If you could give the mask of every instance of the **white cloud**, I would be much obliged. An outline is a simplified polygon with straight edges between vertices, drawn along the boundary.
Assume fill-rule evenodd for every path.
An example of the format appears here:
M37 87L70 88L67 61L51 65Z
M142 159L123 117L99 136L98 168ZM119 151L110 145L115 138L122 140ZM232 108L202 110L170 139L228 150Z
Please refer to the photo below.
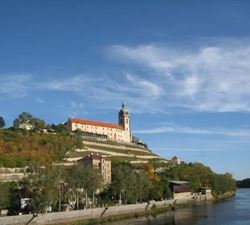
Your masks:
M15 74L13 75L1 75L0 78L0 85L1 83L0 93L2 96L7 95L11 97L22 97L26 96L29 88L27 84L30 80L31 79L31 75L27 74Z
M140 91L143 97L155 97L157 98L164 94L164 92L160 85L157 84L151 81L139 78L135 76L130 74L126 74L126 77L129 82L136 88L137 92Z
M128 103L130 109L133 109L133 112L137 113L141 113L146 111L153 112L159 111L159 107L157 107L157 102L164 94L164 92L160 85L148 79L144 79L137 75L125 73L122 73L119 78L108 76L101 76L90 74L83 74L54 78L44 78L40 80L34 75L23 76L22 74L9 76L2 75L0 80L3 85L3 88L0 92L5 97L14 97L16 98L29 97L35 101L40 103L44 103L45 99L34 97L38 91L40 93L49 91L54 93L65 92L72 93L81 97L83 102L89 101L99 109L103 108L108 109L108 108L117 109L118 103L124 100ZM72 102L70 107L75 109L74 104L78 108L82 108L81 103ZM81 113L82 112L71 109L74 115Z
M34 100L35 101L38 103L43 104L46 102L41 98L39 97L35 97Z
M133 47L117 45L110 47L109 52L112 57L128 64L130 63L129 67L132 71L134 63L144 72L143 77L147 77L148 80L154 80L156 84L160 84L166 94L170 96L168 103L165 108L172 105L187 108L191 110L200 111L229 112L227 111L250 111L250 103L249 99L250 95L250 41L242 41L241 45L232 41L224 44L219 44L211 46L206 46L190 50L178 48L174 49L166 46L142 45Z
M213 128L200 128L188 127L182 126L170 125L168 126L163 126L150 128L135 130L134 129L133 133L138 134L151 134L170 133L180 133L185 134L204 135L219 135L231 137L245 137L249 138L250 136L250 129L233 129Z
M250 41L245 41L235 44L235 41L216 44L210 46L204 45L198 48L177 48L160 45L151 45L127 46L119 45L111 46L108 51L113 60L120 60L122 63L122 70L127 72L119 72L119 76L116 75L117 71L110 75L104 75L100 71L95 74L88 74L70 75L62 77L46 78L40 80L34 75L21 74L17 75L1 75L0 78L1 87L0 92L1 96L20 97L24 97L30 94L33 96L36 91L43 92L49 91L54 92L69 92L81 96L85 102L85 99L99 103L98 107L111 108L117 107L117 103L125 99L128 103L133 112L149 112L153 113L157 112L166 113L170 112L172 108L179 108L194 111L227 112L250 112Z

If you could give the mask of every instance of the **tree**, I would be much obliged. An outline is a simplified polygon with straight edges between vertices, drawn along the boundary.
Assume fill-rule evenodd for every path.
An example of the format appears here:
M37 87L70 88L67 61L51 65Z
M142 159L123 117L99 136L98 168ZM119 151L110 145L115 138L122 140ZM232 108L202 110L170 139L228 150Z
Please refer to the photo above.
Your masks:
M52 124L51 127L56 133L65 134L65 135L69 133L68 131L68 127L64 124L56 124L58 125Z
M65 183L66 175L65 169L62 167L52 166L46 169L45 176L43 176L43 190L44 198L47 203L47 206L56 205L54 204L58 203L58 211L61 211L62 207L63 195Z
M234 192L236 187L236 183L231 174L225 173L227 174L217 174L212 171L209 167L207 167L200 163L195 162L195 163L184 164L176 165L170 167L164 171L165 175L170 179L175 180L185 180L190 182L191 187L193 191L197 191L201 187L211 187L213 195L215 196L226 193L227 192Z
M44 129L46 125L45 121L35 117L33 117L30 113L26 112L22 112L13 122L13 126L14 128L18 128L31 129L35 130Z
M32 118L30 121L30 122L33 126L33 129L36 130L44 129L46 125L45 121L41 119L37 118Z
M5 126L5 122L3 118L4 117L0 117L0 128L3 128Z
M101 188L101 180L100 175L96 169L88 166L81 166L83 173L83 175L82 184L85 191L85 206L88 207L88 196L91 192L92 196L92 204L94 207L94 196L96 191L100 188Z
M151 189L152 183L151 178L148 174L147 172L142 169L135 169L131 164L127 163L117 163L112 166L112 182L107 193L116 199L119 199L120 203L122 202L127 203L134 203L138 201L145 201L149 200L149 194Z
M66 182L68 186L68 194L67 192L68 197L70 200L70 202L75 202L75 207L73 208L79 209L79 203L80 191L84 186L84 179L85 179L83 171L81 167L77 166L71 166L67 171Z
M0 183L0 209L5 209L10 207L12 203L11 200L11 191L17 187L16 183L14 182L7 182L5 183Z
M54 166L50 166L45 168L43 167L35 168L34 172L29 174L28 180L32 183L29 183L29 189L32 189L34 193L34 198L32 201L32 205L34 212L41 213L45 212L49 206L56 207L58 203L58 211L61 211L61 206L63 197L62 196L64 190L63 190L65 182L65 174L66 176L64 169L61 167Z
M79 210L80 197L83 192L82 193L82 189L85 193L85 205L87 208L88 204L88 196L91 192L92 196L92 204L94 207L94 198L96 191L97 190L101 188L101 179L99 174L94 168L87 166L73 166L67 170L66 182L68 187L68 196L74 203L75 201L75 208Z
M17 117L19 118L16 118L13 122L13 127L16 128L21 128L19 127L23 124L30 124L30 120L32 117L32 115L30 113L24 112L22 113Z

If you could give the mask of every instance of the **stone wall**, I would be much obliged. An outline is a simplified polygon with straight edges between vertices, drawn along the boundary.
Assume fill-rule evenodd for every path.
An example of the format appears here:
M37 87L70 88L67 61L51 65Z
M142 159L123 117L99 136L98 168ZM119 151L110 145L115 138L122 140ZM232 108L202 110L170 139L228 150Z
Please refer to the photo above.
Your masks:
M115 206L110 207L106 208L100 208L81 210L72 211L64 212L57 212L45 214L38 214L38 216L33 218L33 215L8 216L4 217L0 217L0 224L9 225L19 225L28 224L33 225L62 223L65 222L80 220L93 218L97 218L113 216L134 213L143 212L152 208L153 205L156 205L158 207L166 207L174 204L178 204L178 200L171 199L173 200L155 201L151 201L147 203L143 203L127 205ZM181 200L180 203L184 202L184 199Z
M174 193L174 197L173 195L174 199L180 200L183 199L192 199L192 197L193 197L191 192L183 192L179 193Z

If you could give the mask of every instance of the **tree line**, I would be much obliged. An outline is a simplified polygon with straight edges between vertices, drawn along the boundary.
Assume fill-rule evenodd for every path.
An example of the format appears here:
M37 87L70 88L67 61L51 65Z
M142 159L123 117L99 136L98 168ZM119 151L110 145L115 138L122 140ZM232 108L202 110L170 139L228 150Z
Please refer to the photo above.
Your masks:
M250 178L245 178L247 179L239 180L237 182L237 187L240 188L250 188Z
M23 167L27 165L30 161L36 161L42 165L49 164L62 160L66 152L71 151L75 148L83 148L80 135L74 135L69 132L67 126L64 124L47 124L44 120L37 118L26 112L22 112L13 122L13 126L6 129L0 129L0 167ZM20 128L28 124L31 130L24 129ZM0 127L3 127L5 123L1 123L1 117L0 119Z
M136 166L126 162L114 161L112 164L112 182L108 185L102 185L100 174L95 168L79 166L64 167L51 165L44 167L39 166L34 163L28 167L27 175L22 181L18 182L4 183L0 184L0 208L8 208L11 213L17 213L18 207L13 199L13 191L17 189L28 189L33 191L32 198L26 209L27 211L38 212L46 212L50 207L54 211L61 211L65 206L69 206L75 210L103 205L126 204L130 204L140 202L147 202L151 200L160 200L172 198L172 194L169 188L169 182L172 180L185 180L190 182L192 190L195 192L201 187L211 187L214 196L218 196L227 192L232 192L236 190L235 182L230 174L216 174L210 168L198 163L194 163L175 165L166 165L159 170L156 163L149 163Z

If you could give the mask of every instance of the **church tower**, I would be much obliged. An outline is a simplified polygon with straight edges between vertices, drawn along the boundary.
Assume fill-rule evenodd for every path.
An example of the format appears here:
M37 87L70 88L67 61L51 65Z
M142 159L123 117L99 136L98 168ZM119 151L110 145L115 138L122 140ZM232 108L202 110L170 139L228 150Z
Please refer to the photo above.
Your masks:
M122 104L122 108L120 110L118 115L119 119L119 125L121 125L124 129L125 135L124 137L126 141L131 142L131 138L130 125L130 114L126 107L124 101Z

